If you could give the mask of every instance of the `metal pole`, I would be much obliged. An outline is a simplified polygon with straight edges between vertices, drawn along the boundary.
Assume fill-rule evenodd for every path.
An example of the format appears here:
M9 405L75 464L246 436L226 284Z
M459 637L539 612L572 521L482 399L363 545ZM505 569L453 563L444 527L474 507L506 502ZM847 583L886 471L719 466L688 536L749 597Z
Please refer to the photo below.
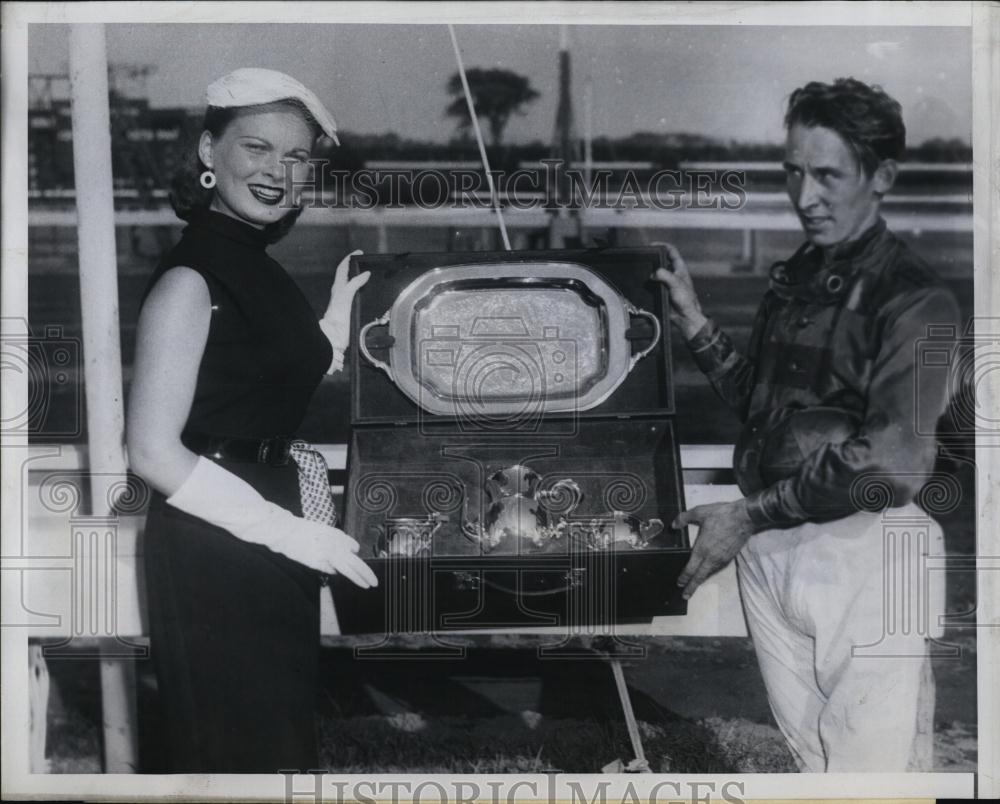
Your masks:
M472 95L454 28L451 24L447 24L454 51L459 74L467 106L481 157L492 202L497 218L499 229L505 250L510 251L511 245L502 212L499 196L495 188L488 158Z
M585 186L588 190L592 187L593 175L592 125L593 121L593 83L589 75L585 83L584 102L584 180ZM582 242L587 238L584 226L584 218L585 210L580 210L579 233Z
M641 740L641 736L632 706L628 690L620 660L614 656L609 656L613 676L625 717L628 732L635 756L634 760L627 765L627 770L642 772L650 771Z
M108 71L104 25L98 24L75 24L70 26L70 72L74 166L83 334L83 353L87 416L91 516L112 516L111 487L125 479L124 424L112 176ZM128 772L136 770L136 735L133 672L131 662L102 661L101 668L105 742L105 771Z
M585 83L584 106L584 169L585 185L589 188L592 182L593 160L592 144L593 86L592 78L588 77Z
M752 273L756 272L756 234L754 228L746 227L742 233L740 267Z

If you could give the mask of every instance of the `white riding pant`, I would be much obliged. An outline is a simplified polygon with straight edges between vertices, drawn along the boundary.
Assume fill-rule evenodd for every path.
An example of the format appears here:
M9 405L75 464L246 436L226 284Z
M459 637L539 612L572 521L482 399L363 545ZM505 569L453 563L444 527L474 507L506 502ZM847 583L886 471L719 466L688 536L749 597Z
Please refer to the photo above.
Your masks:
M859 513L837 521L762 532L752 537L738 556L738 574L744 608L774 716L801 770L815 772L896 772L911 769L928 770L930 732L927 705L933 713L933 685L925 640L942 636L939 621L944 609L944 572L930 572L921 556L944 554L941 528L915 504L878 513Z

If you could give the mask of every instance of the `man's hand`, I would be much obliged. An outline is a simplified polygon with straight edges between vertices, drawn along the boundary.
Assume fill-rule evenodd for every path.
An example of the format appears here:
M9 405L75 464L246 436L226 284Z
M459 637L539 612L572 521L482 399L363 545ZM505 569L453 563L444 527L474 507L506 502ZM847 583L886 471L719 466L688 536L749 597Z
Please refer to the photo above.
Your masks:
M666 243L654 243L650 245L665 246L670 259L670 269L659 268L652 277L668 287L671 307L670 320L678 326L685 338L690 339L700 330L707 320L703 313L686 264L680 253L673 245Z
M754 528L749 516L745 499L733 502L701 505L680 513L674 521L671 527L679 528L689 524L699 525L699 532L688 563L676 582L684 589L683 596L688 600L695 591L710 575L726 566L737 554L753 533Z

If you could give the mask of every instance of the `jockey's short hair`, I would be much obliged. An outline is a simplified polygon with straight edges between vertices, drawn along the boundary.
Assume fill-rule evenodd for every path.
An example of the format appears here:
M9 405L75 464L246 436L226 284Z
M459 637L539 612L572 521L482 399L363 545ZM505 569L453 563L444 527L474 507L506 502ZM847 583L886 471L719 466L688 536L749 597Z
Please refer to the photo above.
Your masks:
M901 105L878 85L868 85L853 78L838 78L833 83L811 82L791 92L784 121L787 130L798 124L808 127L823 127L836 132L852 151L866 175L871 176L880 162L886 159L900 160L905 149L905 126L903 122Z

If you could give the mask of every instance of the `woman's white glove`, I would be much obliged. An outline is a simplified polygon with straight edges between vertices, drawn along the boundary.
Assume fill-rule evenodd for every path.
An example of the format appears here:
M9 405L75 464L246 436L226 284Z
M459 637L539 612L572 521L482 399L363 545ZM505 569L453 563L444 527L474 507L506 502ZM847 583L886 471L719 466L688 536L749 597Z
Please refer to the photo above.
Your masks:
M362 250L355 250L342 259L337 268L328 307L319 324L330 343L333 350L333 358L327 374L331 374L343 368L344 354L350 340L351 308L355 294L369 279L371 272L367 271L348 280L349 263L352 256L364 254Z
M220 527L244 541L262 545L295 561L325 574L341 574L362 588L377 587L378 581L373 572L357 554L359 543L340 529L299 517L263 498L251 485L207 458L199 457L193 471L167 502L180 510Z

